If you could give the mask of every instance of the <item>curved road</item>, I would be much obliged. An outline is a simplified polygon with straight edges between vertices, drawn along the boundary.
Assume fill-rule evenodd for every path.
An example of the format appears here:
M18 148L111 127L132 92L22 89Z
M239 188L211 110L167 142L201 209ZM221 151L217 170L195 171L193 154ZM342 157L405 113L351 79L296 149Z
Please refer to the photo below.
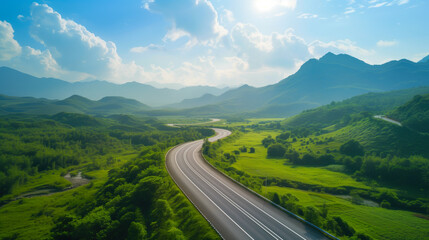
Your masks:
M180 145L170 150L166 157L166 167L172 178L185 194L224 239L328 239L322 233L283 212L266 201L256 196L248 190L233 181L214 169L203 159L200 151L204 140L199 140ZM209 139L212 142L231 134L231 132L223 129L214 129L218 135Z

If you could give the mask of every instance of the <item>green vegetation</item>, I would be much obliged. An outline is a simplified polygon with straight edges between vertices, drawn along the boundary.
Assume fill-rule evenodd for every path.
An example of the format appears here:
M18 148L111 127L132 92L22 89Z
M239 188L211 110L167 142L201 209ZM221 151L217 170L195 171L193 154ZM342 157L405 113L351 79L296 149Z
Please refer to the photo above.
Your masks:
M429 133L429 94L424 95L416 95L412 100L401 106L391 113L387 114L392 118L397 119L403 123L403 125L420 132Z
M351 99L303 113L285 121L280 126L273 123L236 125L233 135L229 138L216 143L204 143L204 153L208 161L233 178L263 195L287 209L343 239L425 239L429 237L429 195L429 158L429 135L408 125L401 127L382 120L372 118L374 113L357 110L342 113L335 118L335 111L341 109L363 109L357 102L349 105ZM377 114L402 112L404 116L423 116L429 105L425 104L424 97L415 97L412 101L394 110L386 108L377 110ZM388 102L390 97L369 94L366 102L376 101L384 98ZM238 151L244 146L255 149L255 153ZM323 120L319 115L330 116Z
M429 92L429 87L420 87L422 88L417 88L378 93L369 93L350 98L340 102L332 102L331 104L316 108L304 111L300 114L286 119L282 124L284 126L296 128L304 128L312 130L321 130L326 127L337 124L347 125L352 119L354 114L368 113L370 112L374 114L381 114L391 110L407 102L414 96L418 94L424 94Z
M0 152L1 199L4 205L0 209L0 238L11 239L219 239L216 233L170 179L164 167L164 156L169 148L180 143L210 136L214 134L213 130L191 127L178 129L166 127L154 118L140 118L124 115L113 115L105 118L93 117L80 114L60 113L53 116L44 116L10 115L0 118L0 137L2 141ZM68 172L74 174L79 171L92 180L89 184L66 191L60 191L71 184L61 176ZM21 195L53 188L60 192L50 195L13 200Z
M95 101L76 95L70 97L63 100L50 100L42 98L20 97L5 96L0 94L0 109L1 107L0 115L21 113L28 114L56 114L62 112L90 114L99 114L103 115L131 113L149 109L149 107L135 100L121 97L106 97L99 100Z

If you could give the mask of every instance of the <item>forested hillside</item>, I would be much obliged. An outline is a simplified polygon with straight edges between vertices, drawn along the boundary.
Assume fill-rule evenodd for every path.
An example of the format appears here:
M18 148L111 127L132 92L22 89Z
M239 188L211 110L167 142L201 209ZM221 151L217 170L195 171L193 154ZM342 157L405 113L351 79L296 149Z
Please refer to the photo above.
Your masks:
M398 108L394 111L388 114L388 116L398 120L402 122L406 126L410 128L420 132L429 133L429 93L424 95L417 95L410 101Z
M0 117L0 138L2 142L0 146L0 199L2 205L0 209L0 238L9 239L158 239L219 239L217 235L205 220L180 191L169 177L164 167L164 155L169 148L183 142L207 137L213 134L212 130L197 128L169 128L152 118L141 118L124 115L114 115L104 118L72 113L61 113L51 116L11 115ZM84 186L69 190L70 183L62 177L67 173L75 174L81 171L85 177L91 179L91 183ZM26 194L50 190L50 194L34 198L25 198Z

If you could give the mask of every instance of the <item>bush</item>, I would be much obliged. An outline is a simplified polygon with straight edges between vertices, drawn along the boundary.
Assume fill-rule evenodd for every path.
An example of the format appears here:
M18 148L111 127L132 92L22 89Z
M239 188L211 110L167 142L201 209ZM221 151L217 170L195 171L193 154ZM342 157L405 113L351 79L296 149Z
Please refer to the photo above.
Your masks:
M132 222L129 227L128 229L128 233L127 240L138 240L143 239L146 237L147 233L145 227L140 223L136 222Z
M283 145L279 144L273 144L269 146L267 150L267 156L273 158L282 158L284 155L286 151L286 149Z
M279 141L286 140L290 137L290 133L289 132L285 132L283 133L282 133L276 137L276 140Z
M280 200L279 195L275 192L273 195L272 200L274 203L279 204L280 204Z
M243 146L239 148L240 151L244 153L245 152L247 152L247 148L244 146Z
M262 142L263 146L266 148L270 145L275 143L275 141L271 136L270 134L269 136L263 139Z
M380 205L382 208L386 208L387 209L391 208L391 204L386 200L383 200Z
M372 238L367 235L363 233L359 233L356 235L358 240L371 240Z
M252 147L249 149L249 153L255 153L255 149L256 148Z
M296 164L300 161L299 154L299 153L294 150L290 150L286 153L285 153L284 157L287 159L289 159L292 163Z
M358 141L354 140L351 140L347 142L340 147L340 151L341 153L352 157L357 156L363 156L365 152L363 147Z
M320 226L321 224L321 215L317 209L311 206L306 208L304 218L308 221L316 225L316 226Z

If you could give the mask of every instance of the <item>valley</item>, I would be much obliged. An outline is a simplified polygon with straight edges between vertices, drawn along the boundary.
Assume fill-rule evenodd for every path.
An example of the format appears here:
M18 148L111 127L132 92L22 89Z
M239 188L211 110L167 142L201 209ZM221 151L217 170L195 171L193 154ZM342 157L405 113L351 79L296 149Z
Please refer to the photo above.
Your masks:
M118 1L113 0L73 1L2 0L0 10L0 240L320 240L429 240L429 35L427 20L429 1L417 0L235 0L152 0Z
M375 92L369 81L348 89L360 89L356 92L334 87L325 100L307 87L312 86L307 75L315 69L331 67L348 69L344 74L355 75L358 68L376 74L383 67L384 77L390 76L389 67L404 64L416 73L426 68L426 64L398 61L375 67L345 55L328 54L319 60L310 60L295 74L275 85L259 88L244 86L221 93L219 97L204 95L203 99L189 99L162 107L150 106L131 98L105 96L97 101L75 94L62 100L32 97L0 95L0 190L0 239L121 239L135 235L138 239L210 239L273 236L286 237L357 239L424 239L429 237L428 226L429 197L427 193L429 165L428 105L429 87L416 87L427 82L426 77L420 77L406 88L379 86ZM258 211L231 196L230 188L217 188L196 198L186 191L190 187L164 167L170 162L168 153L196 143L202 144L201 153L216 170L212 173L221 176L218 170L254 192L237 187L260 208L270 208L280 225L272 229L266 224L270 219L259 218ZM232 135L212 143L197 139L207 139L215 134L212 128L227 129ZM232 224L224 225L229 221L218 217L227 212L245 235L241 236ZM220 213L206 212L207 201L212 201L221 209ZM219 185L194 177L194 184ZM243 221L235 217L239 210L251 221ZM288 225L299 235L289 235ZM303 98L298 98L291 94L292 89ZM298 92L299 81L306 82ZM70 183L74 176L83 178ZM191 163L187 164L204 163L202 159ZM289 103L288 98L301 100Z

